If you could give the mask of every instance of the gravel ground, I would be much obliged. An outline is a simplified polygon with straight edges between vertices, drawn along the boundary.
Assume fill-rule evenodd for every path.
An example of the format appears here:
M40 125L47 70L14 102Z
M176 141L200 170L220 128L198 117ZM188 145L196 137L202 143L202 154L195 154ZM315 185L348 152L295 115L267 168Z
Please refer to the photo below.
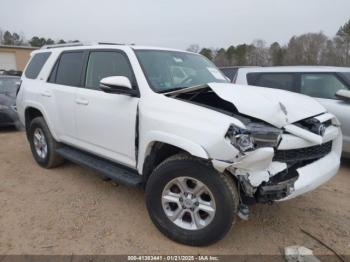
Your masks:
M291 245L303 245L313 250L316 255L332 254L327 249L300 231L301 227L323 240L342 254L350 255L350 161L344 161L339 174L329 182L316 190L293 200L272 205L257 205L252 208L250 220L237 222L225 239L211 246L203 248L194 248L174 243L162 235L151 222L146 211L143 190L131 188L102 181L93 171L68 163L58 168L50 170L42 169L34 162L24 133L2 128L0 132L0 254L206 254L255 254L280 254L280 248Z

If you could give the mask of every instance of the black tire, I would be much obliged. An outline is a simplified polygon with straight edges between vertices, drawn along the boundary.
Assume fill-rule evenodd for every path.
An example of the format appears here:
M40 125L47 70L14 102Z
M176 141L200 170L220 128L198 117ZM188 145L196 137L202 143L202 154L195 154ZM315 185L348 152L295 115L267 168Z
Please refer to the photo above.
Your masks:
M57 142L56 142L51 133L43 117L37 117L32 120L28 132L28 136L32 153L34 158L39 165L43 167L48 169L56 167L60 165L64 162L64 159L57 154L56 151L61 145ZM47 145L47 153L45 157L40 157L35 148L34 141L34 133L36 129L40 129L44 135Z
M193 246L206 246L218 241L224 237L236 220L239 202L239 198L237 188L232 178L227 174L220 174L210 165L200 160L184 154L178 154L167 159L156 168L150 177L146 187L146 203L149 214L153 222L160 231L169 238L177 242ZM194 178L205 184L214 196L216 208L216 212L211 222L205 228L194 230L188 230L180 227L173 223L167 216L164 211L161 200L163 190L167 184L175 178L184 176Z

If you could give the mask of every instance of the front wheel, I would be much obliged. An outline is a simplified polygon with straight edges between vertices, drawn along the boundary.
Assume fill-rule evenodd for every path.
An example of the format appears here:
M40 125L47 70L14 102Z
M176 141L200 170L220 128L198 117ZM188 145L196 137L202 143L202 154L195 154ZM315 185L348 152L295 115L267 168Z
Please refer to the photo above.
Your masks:
M150 177L146 187L146 202L148 211L152 220L159 230L171 239L184 244L196 246L203 246L211 244L223 238L230 229L232 225L235 221L238 208L238 195L237 190L232 178L225 174L220 174L209 165L199 160L186 155L179 154L169 158L157 167Z

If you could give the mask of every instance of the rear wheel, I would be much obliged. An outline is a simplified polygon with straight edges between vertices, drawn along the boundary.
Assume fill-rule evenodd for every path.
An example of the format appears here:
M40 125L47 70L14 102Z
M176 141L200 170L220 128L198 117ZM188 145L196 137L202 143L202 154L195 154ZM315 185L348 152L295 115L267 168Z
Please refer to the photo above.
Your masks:
M37 117L31 121L30 126L28 132L29 132L28 136L31 148L32 153L37 163L41 166L45 168L52 168L58 166L64 162L63 158L58 155L56 151L61 145L55 141L51 134L47 125L45 121L42 117Z
M150 177L146 187L146 197L147 207L152 220L159 230L167 236L175 241L189 245L198 246L203 246L211 244L223 238L230 229L232 225L235 221L238 208L238 195L236 187L232 180L228 175L220 174L209 165L199 160L183 154L171 157L158 166Z

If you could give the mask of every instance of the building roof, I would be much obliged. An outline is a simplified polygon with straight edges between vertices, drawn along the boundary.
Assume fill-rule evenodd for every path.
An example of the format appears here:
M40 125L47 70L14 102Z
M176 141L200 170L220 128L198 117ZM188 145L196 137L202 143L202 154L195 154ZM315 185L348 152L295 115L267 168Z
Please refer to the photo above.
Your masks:
M24 49L35 50L39 48L35 47L29 46L24 46L8 45L0 45L0 48L5 48L20 49Z

